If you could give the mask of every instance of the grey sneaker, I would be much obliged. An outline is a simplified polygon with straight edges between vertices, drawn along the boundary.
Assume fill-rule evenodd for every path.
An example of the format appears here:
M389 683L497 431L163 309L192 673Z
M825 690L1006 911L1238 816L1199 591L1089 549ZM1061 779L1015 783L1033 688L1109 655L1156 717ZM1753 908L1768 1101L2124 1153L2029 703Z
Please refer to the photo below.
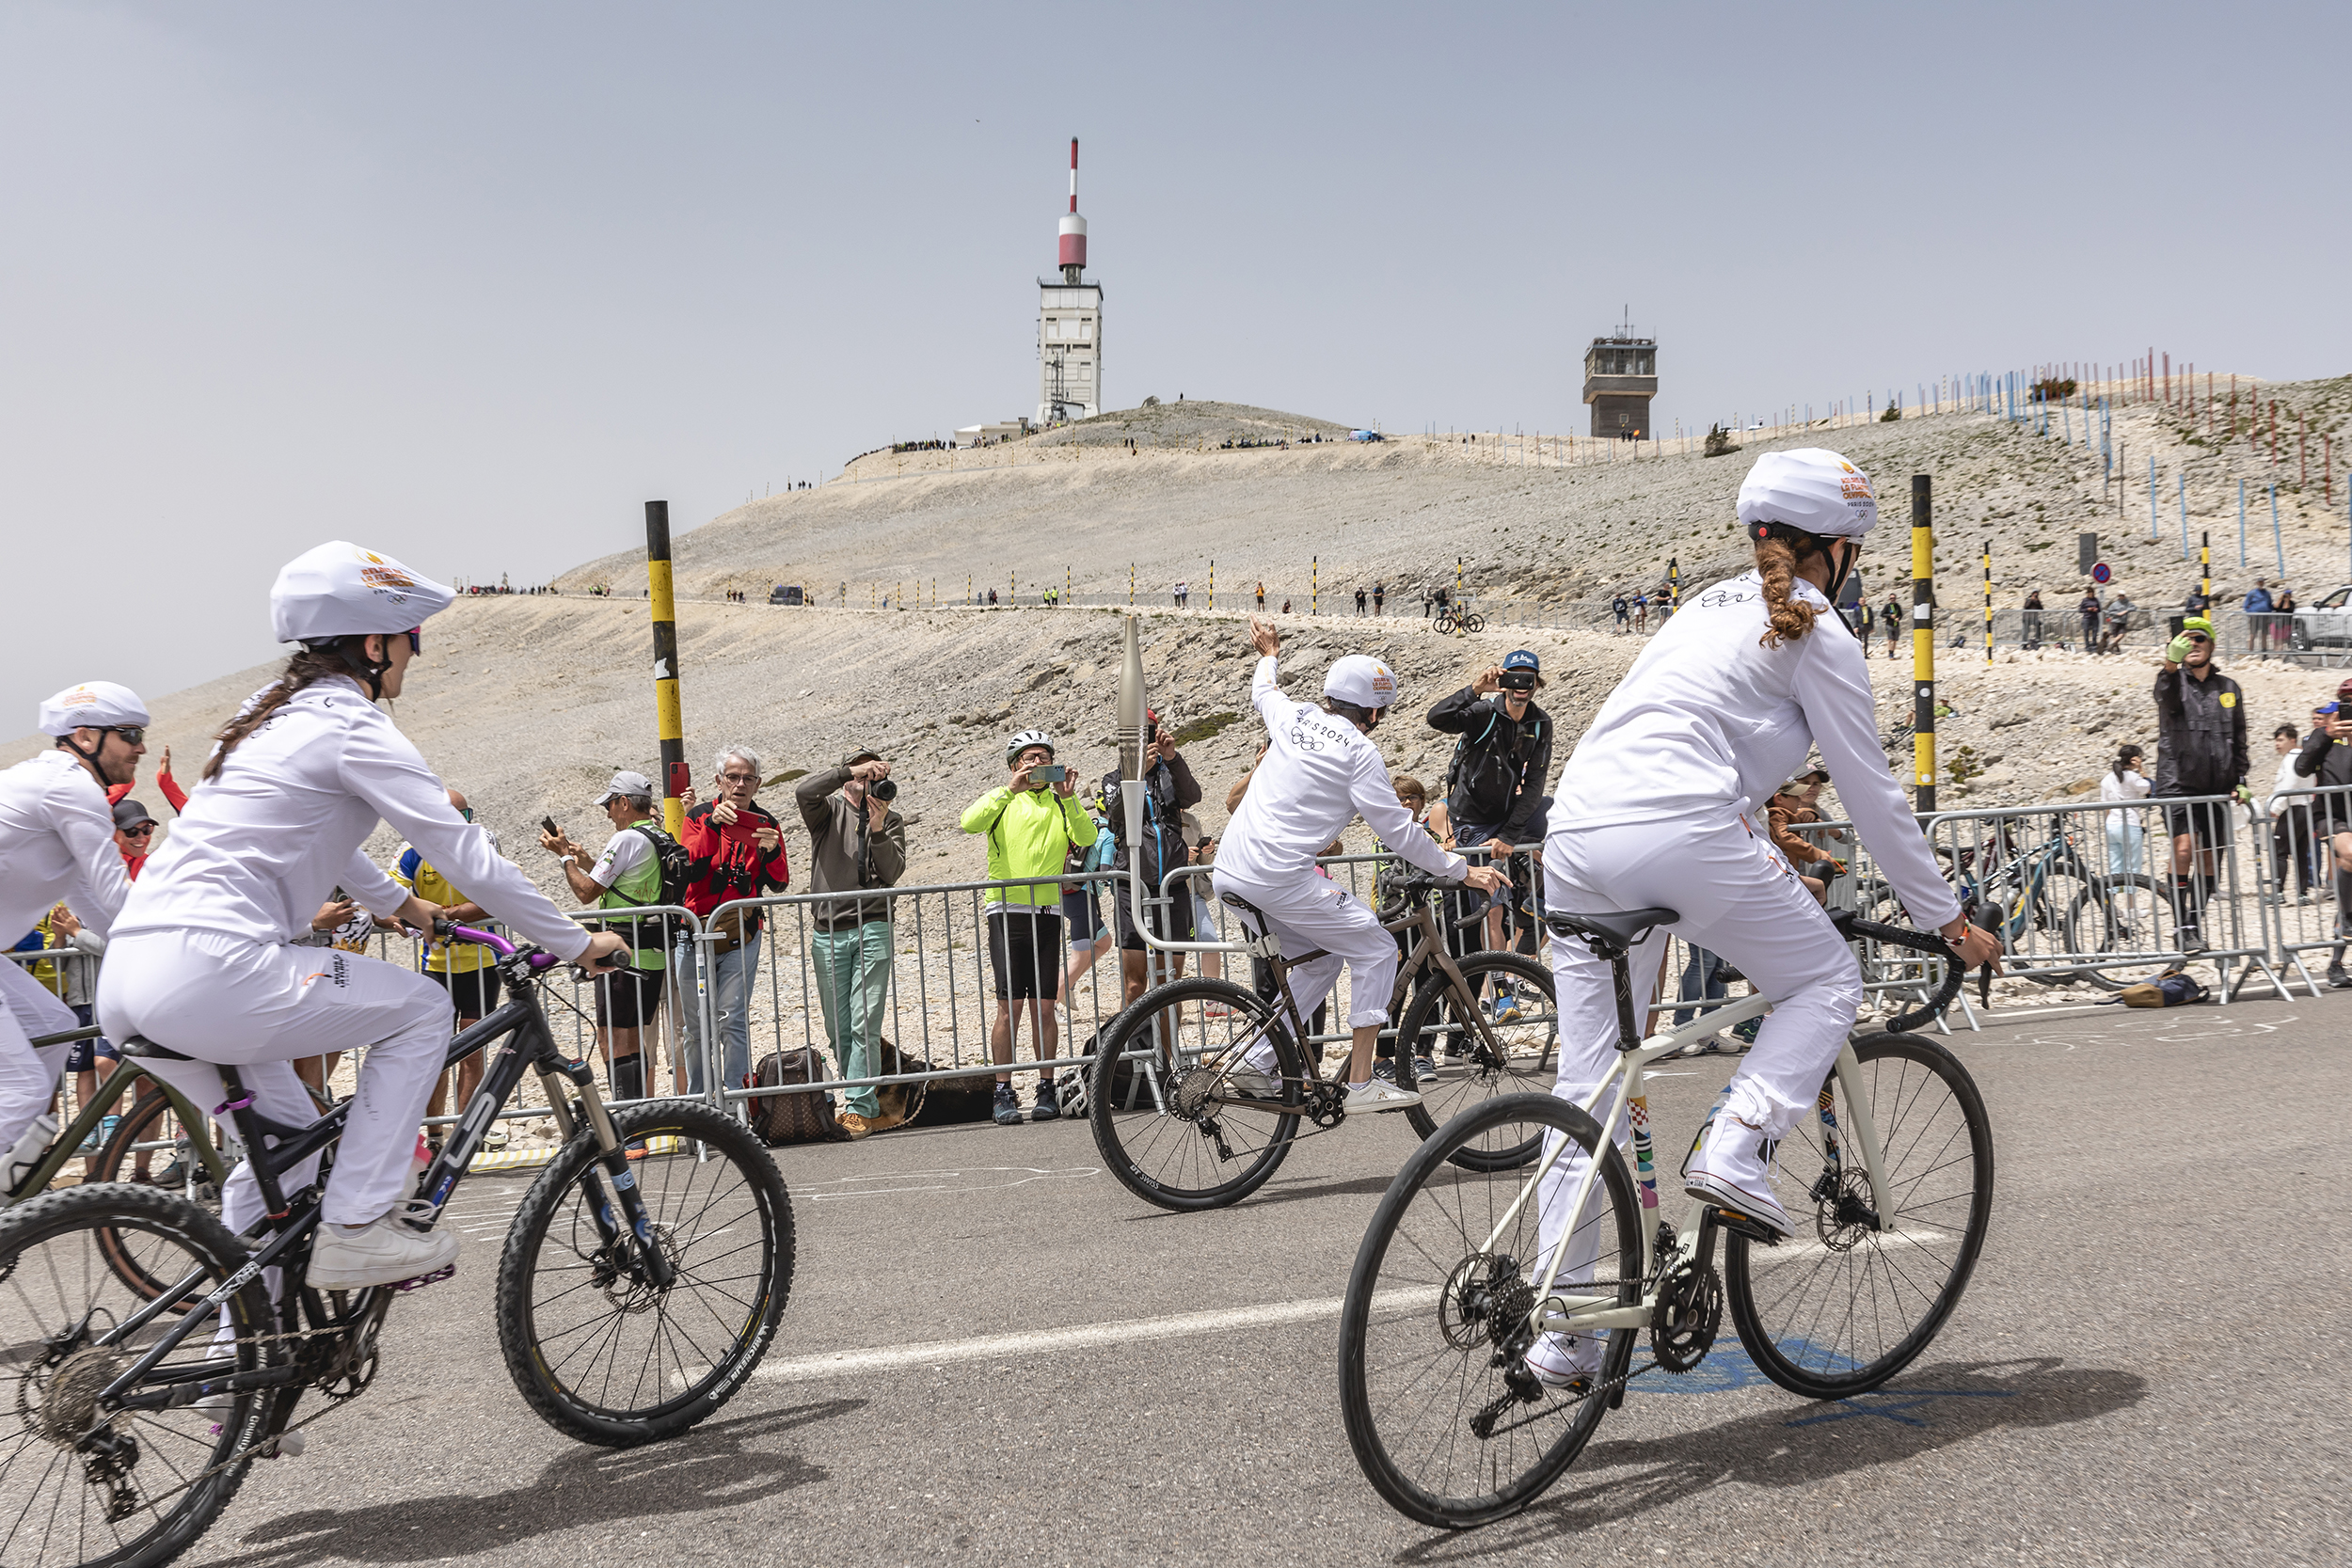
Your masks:
M431 1219L437 1212L427 1200L409 1199L366 1227L354 1230L324 1224L312 1248L307 1274L308 1285L319 1290L353 1290L396 1284L453 1268L460 1246L455 1233L418 1229L408 1219Z
M1022 1124L1023 1118L1017 1097L1009 1083L999 1083L995 1087L993 1104L993 1120L1000 1126L1017 1126Z
M1045 1078L1041 1083L1035 1094L1031 1115L1033 1121L1041 1122L1058 1119L1061 1114L1058 1102L1056 1085L1053 1079Z

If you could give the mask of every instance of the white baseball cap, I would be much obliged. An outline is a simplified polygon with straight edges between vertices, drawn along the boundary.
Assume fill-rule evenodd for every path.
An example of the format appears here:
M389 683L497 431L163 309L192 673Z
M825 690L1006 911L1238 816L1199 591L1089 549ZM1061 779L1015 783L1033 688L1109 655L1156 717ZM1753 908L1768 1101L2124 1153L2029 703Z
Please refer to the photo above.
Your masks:
M282 567L271 591L272 627L279 642L301 642L343 636L389 635L412 629L453 601L454 591L422 577L391 558L342 540L316 546Z
M1758 458L1739 488L1737 516L1741 525L1781 523L1817 535L1861 538L1879 521L1870 478L1840 454L1823 448L1768 452Z
M1394 704L1397 689L1393 672L1382 661L1368 655L1351 655L1336 660L1326 674L1323 690L1326 696L1369 709L1386 709Z
M624 797L650 799L656 793L651 781L644 774L631 770L618 770L611 777L604 791L593 804L603 806L614 799Z
M39 731L54 738L67 736L78 728L139 728L151 723L150 716L139 698L126 687L112 682L95 681L70 687L40 704Z

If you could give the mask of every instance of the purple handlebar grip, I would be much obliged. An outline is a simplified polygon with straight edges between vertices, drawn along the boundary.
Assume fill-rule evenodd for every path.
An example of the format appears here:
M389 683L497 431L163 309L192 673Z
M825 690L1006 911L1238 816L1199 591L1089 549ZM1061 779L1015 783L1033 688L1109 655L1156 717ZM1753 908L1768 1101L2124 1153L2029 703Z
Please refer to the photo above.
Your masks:
M467 941L488 946L502 957L513 956L516 950L513 944L493 932L453 925L449 932L451 939Z

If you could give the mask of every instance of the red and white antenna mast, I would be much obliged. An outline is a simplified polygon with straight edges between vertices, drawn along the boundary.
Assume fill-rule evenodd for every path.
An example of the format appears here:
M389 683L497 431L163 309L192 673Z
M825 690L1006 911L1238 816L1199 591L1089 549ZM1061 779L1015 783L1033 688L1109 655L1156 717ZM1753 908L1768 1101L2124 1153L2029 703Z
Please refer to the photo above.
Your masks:
M1071 145L1070 202L1068 211L1059 223L1058 261L1066 283L1076 285L1087 263L1087 223L1078 212L1077 192L1078 138L1073 137Z

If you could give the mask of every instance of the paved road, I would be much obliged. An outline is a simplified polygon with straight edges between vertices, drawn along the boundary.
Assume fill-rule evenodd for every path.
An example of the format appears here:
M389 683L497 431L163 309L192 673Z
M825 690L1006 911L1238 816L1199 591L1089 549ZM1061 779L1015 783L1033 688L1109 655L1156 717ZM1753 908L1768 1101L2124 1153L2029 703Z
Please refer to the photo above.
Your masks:
M1998 1130L1996 1219L1972 1289L1938 1344L1887 1391L1843 1404L1809 1405L1764 1383L1732 1346L1683 1381L1646 1377L1553 1494L1519 1519L1467 1535L1413 1528L1388 1511L1359 1475L1338 1420L1332 1314L1367 1214L1412 1141L1401 1117L1356 1124L1303 1146L1260 1197L1223 1214L1170 1217L1133 1201L1104 1173L1083 1124L914 1133L786 1155L801 1231L801 1265L783 1337L765 1370L720 1417L679 1442L620 1454L571 1445L527 1413L498 1360L487 1297L501 1220L522 1184L480 1180L461 1196L469 1231L462 1274L395 1313L378 1387L312 1431L305 1458L263 1464L192 1561L286 1568L332 1563L642 1561L884 1563L1478 1563L1645 1561L1699 1551L1715 1562L2343 1562L2352 1525L2342 1479L2352 1466L2352 1272L2342 1189L2352 997L2156 1013L2113 1009L1960 1037ZM1666 1145L1687 1136L1725 1071L1720 1065L1651 1085ZM1109 1338L1100 1324L1160 1319L1152 1338Z

